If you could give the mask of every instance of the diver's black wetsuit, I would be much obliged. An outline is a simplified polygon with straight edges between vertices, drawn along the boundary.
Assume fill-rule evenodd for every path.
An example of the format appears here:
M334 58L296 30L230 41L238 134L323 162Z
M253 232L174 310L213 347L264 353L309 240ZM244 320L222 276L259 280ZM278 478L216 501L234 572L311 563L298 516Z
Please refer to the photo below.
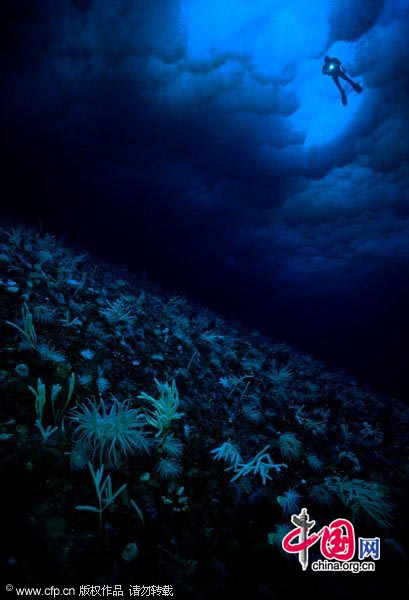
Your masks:
M329 58L327 55L324 60L324 64L322 68L323 74L331 76L335 84L340 91L342 103L345 107L347 104L347 98L344 90L341 85L339 80L340 78L348 82L356 92L361 93L362 91L362 87L356 83L347 76L343 67L339 59L335 58Z

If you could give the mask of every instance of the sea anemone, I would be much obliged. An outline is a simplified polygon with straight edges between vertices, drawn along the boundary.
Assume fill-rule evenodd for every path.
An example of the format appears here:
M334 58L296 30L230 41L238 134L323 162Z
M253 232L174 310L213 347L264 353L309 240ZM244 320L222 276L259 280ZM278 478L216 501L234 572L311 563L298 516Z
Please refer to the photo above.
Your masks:
M78 440L90 445L93 449L94 455L98 451L101 463L104 456L112 463L117 466L120 458L135 453L148 452L150 443L143 430L145 420L143 414L138 410L129 407L128 401L121 403L114 397L110 407L101 399L99 403L90 400L88 404L82 404L71 413L71 420L76 426L75 435Z

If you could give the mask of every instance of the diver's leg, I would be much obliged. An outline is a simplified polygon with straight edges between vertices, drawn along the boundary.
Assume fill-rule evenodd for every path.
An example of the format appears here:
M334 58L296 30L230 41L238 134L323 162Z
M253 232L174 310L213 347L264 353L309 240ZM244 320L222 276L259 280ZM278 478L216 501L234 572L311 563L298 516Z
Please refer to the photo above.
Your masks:
M338 77L334 75L332 78L335 84L339 90L341 94L341 98L343 106L346 106L347 104L347 98L345 92L340 83Z
M340 71L337 76L346 81L352 85L354 82L344 73Z
M348 82L356 92L360 93L364 90L362 88L359 84L356 83L345 74L342 72L341 72L337 75L340 77L344 80Z

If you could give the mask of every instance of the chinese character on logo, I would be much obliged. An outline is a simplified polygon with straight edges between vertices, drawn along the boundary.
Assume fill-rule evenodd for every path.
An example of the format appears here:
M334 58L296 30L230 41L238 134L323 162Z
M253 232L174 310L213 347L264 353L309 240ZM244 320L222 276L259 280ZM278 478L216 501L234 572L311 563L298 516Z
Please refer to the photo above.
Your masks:
M324 526L319 532L309 535L309 530L315 525L315 521L308 522L309 516L306 509L304 507L299 515L292 515L291 520L296 529L290 532L283 538L282 545L283 549L289 553L298 553L303 570L306 570L308 563L308 548L314 545L320 538L320 549L323 556L330 560L335 559L341 561L349 561L353 558L355 551L355 537L354 526L346 519L337 519L331 522L329 526Z
M380 557L380 538L363 538L359 537L359 554L358 556L360 560L370 557L377 561Z
M328 559L334 559L342 561L350 561L353 557L355 553L355 537L353 525L346 519L336 519L330 523L329 527L324 526L318 534L321 538L321 544L320 549L323 556Z

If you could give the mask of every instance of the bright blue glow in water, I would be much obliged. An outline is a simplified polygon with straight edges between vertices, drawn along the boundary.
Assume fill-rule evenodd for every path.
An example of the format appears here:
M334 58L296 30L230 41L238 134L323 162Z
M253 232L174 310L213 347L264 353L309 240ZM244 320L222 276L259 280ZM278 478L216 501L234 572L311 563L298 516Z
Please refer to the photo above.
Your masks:
M303 134L306 146L326 144L344 132L356 115L362 100L347 83L343 84L348 96L349 106L342 107L340 94L331 78L321 73L324 55L337 56L343 61L350 50L350 44L337 44L332 48L326 48L328 33L328 11L331 5L331 0L252 0L185 0L182 12L182 18L187 40L188 55L193 65L207 65L207 87L210 79L212 89L218 89L220 106L240 106L243 111L251 113L260 102L260 95L271 95L272 101L275 95L289 95L300 105L296 112L281 110L281 117L286 114L286 127ZM184 80L183 90L174 90L176 94L192 98L204 84L196 74ZM272 78L263 88L257 87L254 77ZM251 70L253 80L246 77L245 71ZM235 96L234 104L227 96L233 92ZM205 101L206 97L199 94L198 101ZM222 68L219 63L223 57L226 62Z
M326 144L345 132L356 117L364 97L353 91L347 82L341 82L346 92L348 100L348 106L344 107L341 102L340 92L336 87L331 77L322 75L320 66L315 59L303 62L296 76L295 85L300 101L299 109L288 120L295 129L303 131L306 135L304 145L309 146ZM338 53L341 57L347 55L346 49L339 48Z

